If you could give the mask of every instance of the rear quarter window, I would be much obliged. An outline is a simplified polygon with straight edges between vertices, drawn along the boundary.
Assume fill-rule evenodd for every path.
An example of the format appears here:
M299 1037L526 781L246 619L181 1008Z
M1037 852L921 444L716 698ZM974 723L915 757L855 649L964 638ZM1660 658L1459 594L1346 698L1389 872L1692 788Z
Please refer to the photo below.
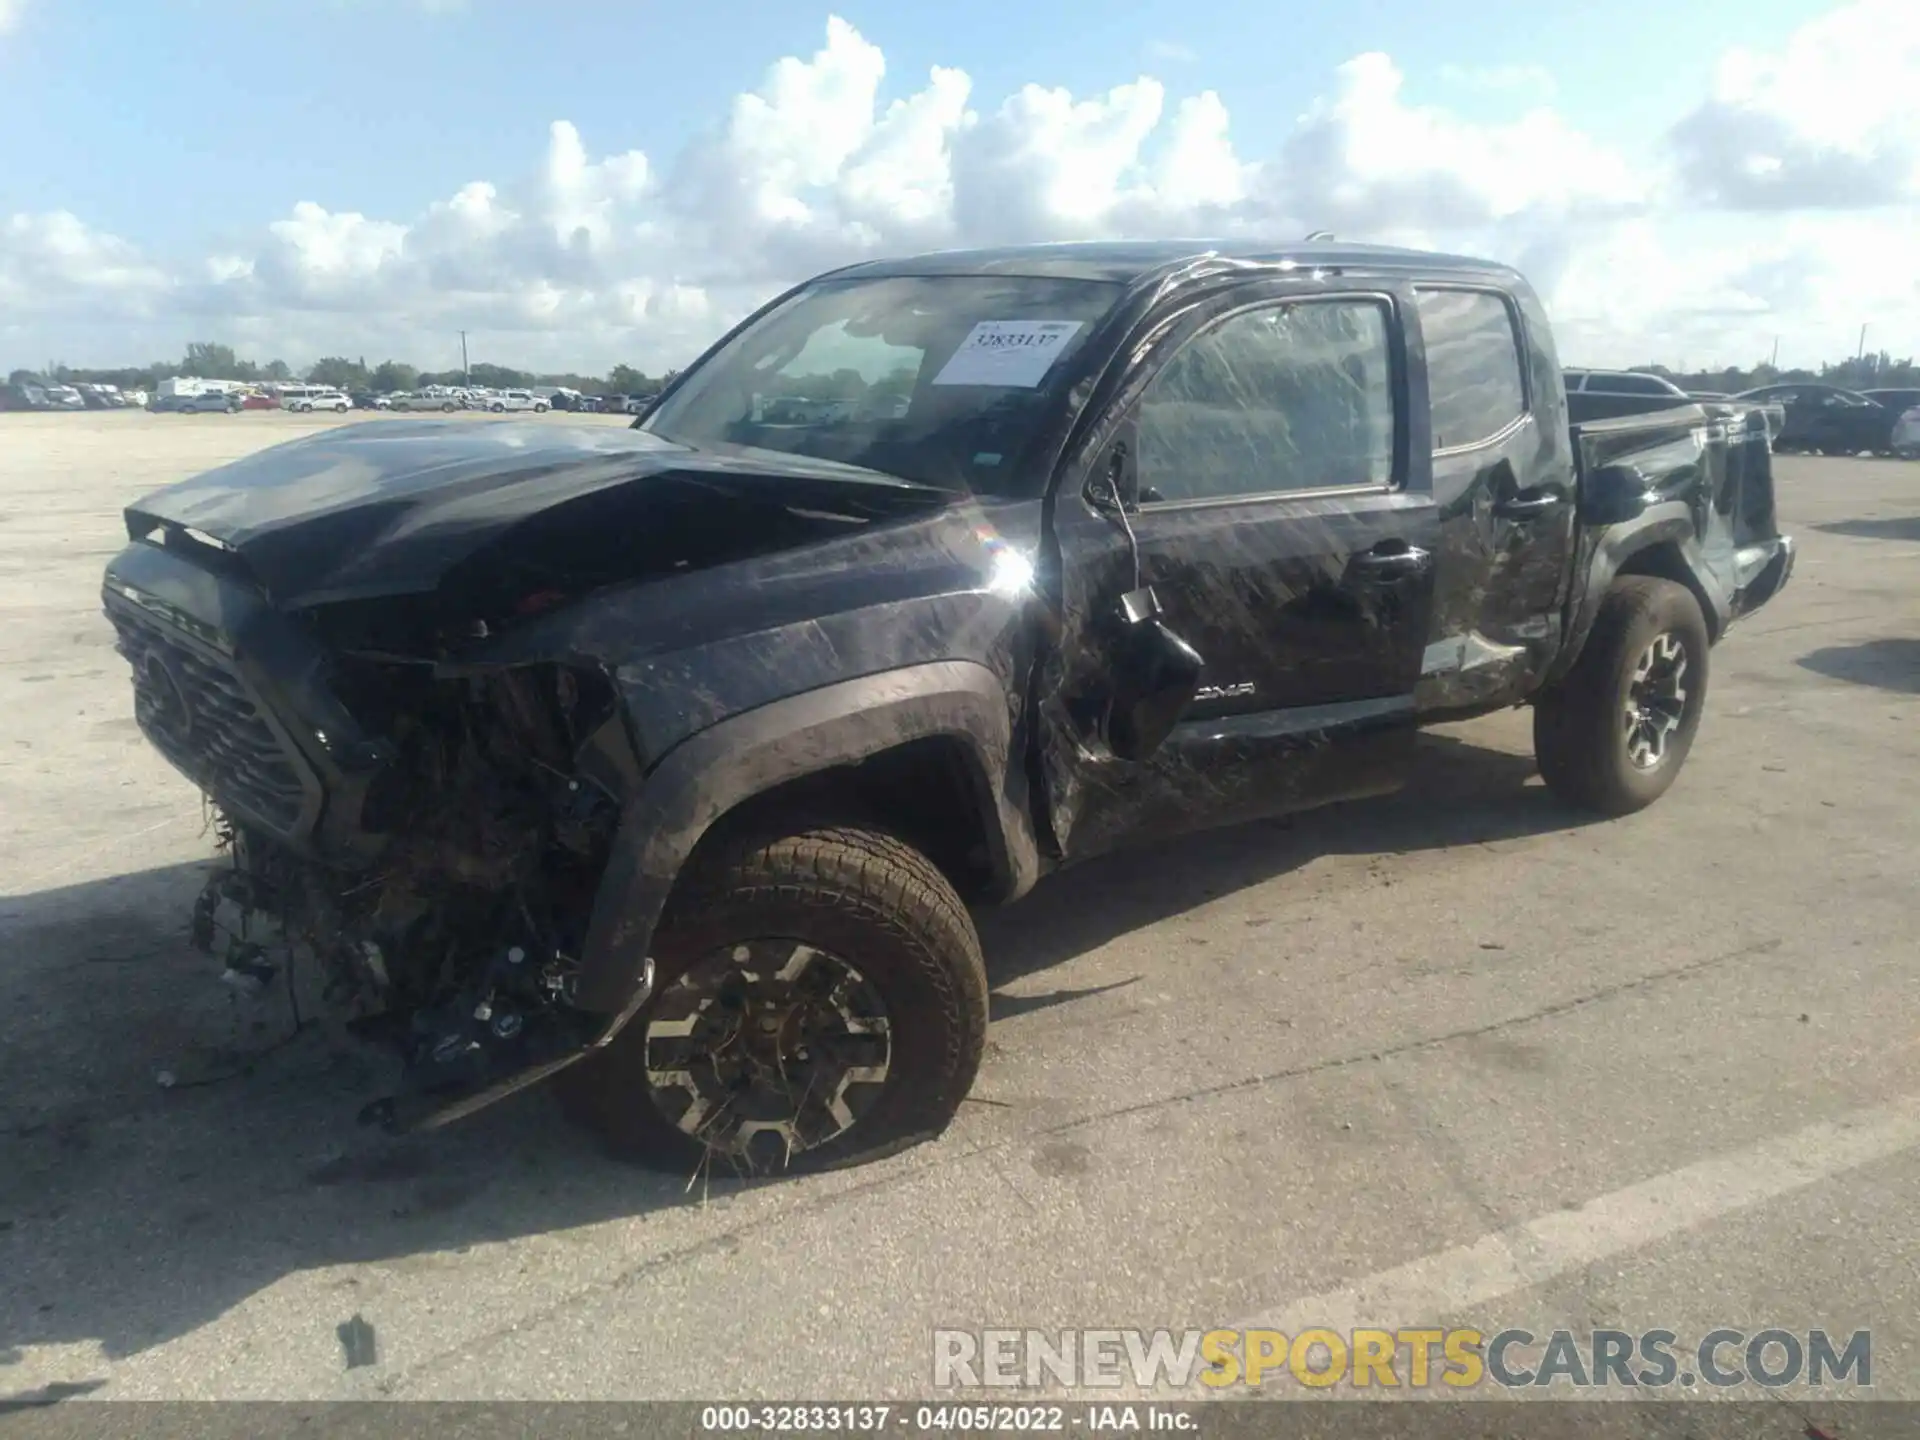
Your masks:
M1514 426L1527 412L1518 330L1511 307L1502 295L1483 291L1423 289L1415 295L1424 345L1432 421L1432 444L1437 451L1482 444Z

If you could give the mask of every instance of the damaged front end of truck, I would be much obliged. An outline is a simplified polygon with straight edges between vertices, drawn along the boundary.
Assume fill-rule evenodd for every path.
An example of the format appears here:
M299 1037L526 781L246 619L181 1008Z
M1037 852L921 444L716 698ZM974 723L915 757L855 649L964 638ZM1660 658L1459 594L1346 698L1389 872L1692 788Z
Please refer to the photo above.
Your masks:
M448 1119L567 1064L608 1033L614 1017L575 1004L588 926L635 767L612 682L600 670L576 664L533 664L448 675L437 662L327 650L300 626L181 564L164 537L149 555L134 547L110 571L104 595L120 649L133 668L137 720L154 746L208 795L228 862L213 875L192 911L192 939L241 982L266 983L275 965L313 965L329 1008L367 1036L392 1043L405 1061L406 1088L383 1104L378 1117L399 1128ZM193 590L217 597L212 627L192 609ZM644 969L634 976L634 1004L646 999Z
M365 1117L401 1131L444 1123L569 1065L608 1041L647 1000L653 980L645 927L621 910L625 888L603 883L642 785L643 764L616 674L623 653L645 649L632 624L634 588L807 542L898 508L905 490L842 475L693 462L668 444L625 432L529 437L518 424L448 427L431 423L363 426L274 448L136 503L127 513L130 542L105 573L102 603L133 674L136 720L151 743L207 796L226 855L192 911L193 940L226 963L229 980L258 987L293 965L358 1034L392 1043L404 1061L404 1083ZM610 593L620 619L590 635Z

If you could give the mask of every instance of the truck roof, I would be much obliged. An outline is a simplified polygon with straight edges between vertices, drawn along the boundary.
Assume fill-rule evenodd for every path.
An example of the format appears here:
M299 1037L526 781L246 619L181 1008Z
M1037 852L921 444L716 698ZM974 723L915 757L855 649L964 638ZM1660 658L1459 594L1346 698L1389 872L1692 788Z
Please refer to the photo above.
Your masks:
M1131 285L1192 262L1208 259L1231 265L1287 265L1368 271L1418 271L1423 273L1467 275L1500 283L1520 278L1508 267L1488 260L1388 246L1332 241L1276 243L1250 240L1190 240L1073 242L941 251L859 263L834 272L837 277L872 277L992 274L1069 279L1101 280Z

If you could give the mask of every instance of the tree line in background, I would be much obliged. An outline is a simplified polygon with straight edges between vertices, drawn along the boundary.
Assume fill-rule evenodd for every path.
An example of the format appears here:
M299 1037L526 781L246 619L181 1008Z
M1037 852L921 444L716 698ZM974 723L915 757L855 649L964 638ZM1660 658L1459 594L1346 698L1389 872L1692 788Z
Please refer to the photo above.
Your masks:
M501 389L547 385L570 388L588 394L655 394L676 372L654 377L630 365L617 365L606 376L525 371L487 363L474 364L467 370L423 371L406 362L391 360L369 367L364 358L324 357L300 373L278 358L263 364L239 358L232 346L208 342L189 343L181 361L120 368L84 368L55 363L40 372L15 370L8 381L14 384L38 382L111 384L123 389L150 389L163 379L182 376L263 384L302 381L351 391L368 390L379 392L411 391L427 385L473 385Z
M1920 366L1912 357L1895 361L1888 352L1883 351L1820 365L1817 371L1802 368L1782 369L1765 362L1748 369L1733 367L1709 371L1684 371L1656 364L1631 367L1642 372L1660 375L1687 391L1717 391L1731 395L1768 385L1797 382L1817 382L1850 390L1920 387Z
M677 372L671 370L657 377L622 363L603 377L575 373L538 373L486 363L472 365L468 371L422 371L407 362L388 360L370 368L363 358L325 357L299 374L278 358L262 364L238 358L232 346L207 342L188 344L182 361L138 367L91 369L53 364L45 372L13 371L9 383L32 382L43 377L52 381L114 384L122 389L151 388L162 379L179 376L261 383L304 381L349 390L410 391L426 385L473 384L493 389L560 386L591 394L656 394ZM1897 361L1884 351L1820 365L1819 369L1781 369L1769 363L1707 371L1680 370L1656 363L1631 368L1662 376L1684 389L1735 393L1775 383L1814 381L1850 389L1920 387L1920 366L1912 357ZM823 399L881 389L911 392L911 374L902 372L871 384L851 369L828 377L808 377L803 383L808 393Z

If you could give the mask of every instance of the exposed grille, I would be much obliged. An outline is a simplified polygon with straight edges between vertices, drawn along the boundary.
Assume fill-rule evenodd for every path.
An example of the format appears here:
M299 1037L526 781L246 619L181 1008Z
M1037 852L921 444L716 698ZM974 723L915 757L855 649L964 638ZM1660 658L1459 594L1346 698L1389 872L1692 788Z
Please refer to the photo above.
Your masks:
M300 820L305 796L300 777L238 675L224 661L182 643L148 621L115 608L109 613L118 634L118 648L134 668L136 718L143 731L166 758L220 802L224 802L286 832Z

